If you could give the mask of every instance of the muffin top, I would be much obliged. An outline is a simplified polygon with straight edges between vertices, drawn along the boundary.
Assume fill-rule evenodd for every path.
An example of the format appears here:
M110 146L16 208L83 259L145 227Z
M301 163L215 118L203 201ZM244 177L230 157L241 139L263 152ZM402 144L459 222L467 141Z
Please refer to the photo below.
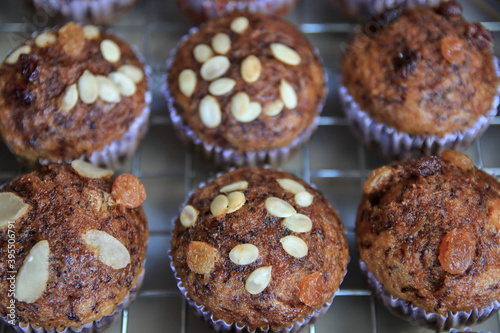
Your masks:
M358 210L356 228L357 240L360 256L370 271L389 293L429 312L444 314L448 311L467 311L489 305L496 300L500 300L500 290L497 285L500 272L500 183L492 176L474 167L469 157L451 150L444 150L442 157L430 156L417 160L409 160L374 170L366 181L363 190L364 194Z
M0 313L4 318L9 311L8 306L15 300L16 322L48 328L79 327L112 313L137 282L137 278L143 271L148 236L147 223L141 204L145 197L144 187L133 175L125 174L115 179L111 170L100 169L80 160L71 164L49 165L39 170L14 179L0 189L0 291Z
M56 28L39 33L11 52L0 67L0 133L11 150L28 161L44 160L57 162L68 161L84 156L89 157L93 151L100 150L114 140L120 140L133 122L141 113L145 105L145 93L147 89L147 82L142 64L128 44L109 33L92 26L81 26L75 23L69 23L60 29Z
M216 320L222 319L229 324L235 323L252 328L264 328L268 325L272 328L289 327L331 300L345 275L348 258L348 250L342 223L338 214L326 200L321 193L291 174L265 169L237 169L210 182L195 192L189 199L176 221L171 247L172 264L186 291L186 296L213 313Z
M342 77L343 83L360 107L378 122L387 124L403 132L411 134L441 136L472 127L481 115L486 115L490 112L498 84L497 70L492 57L492 34L479 23L469 23L461 15L462 9L456 1L446 1L436 8L418 7L402 11L394 10L366 24L363 29L356 34L342 60Z
M168 82L169 93L173 99L173 106L186 125L204 142L239 152L285 147L312 125L325 98L325 85L323 68L319 58L306 38L291 24L276 17L263 14L239 12L215 18L190 33L189 37L181 43L169 67Z

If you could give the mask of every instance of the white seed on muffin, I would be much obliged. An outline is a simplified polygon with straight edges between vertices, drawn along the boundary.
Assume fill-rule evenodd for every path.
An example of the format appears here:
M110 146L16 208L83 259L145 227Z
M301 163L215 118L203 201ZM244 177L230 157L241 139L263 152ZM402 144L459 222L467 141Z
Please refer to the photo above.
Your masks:
M201 120L204 125L209 128L214 128L220 125L222 117L222 115L218 101L211 95L207 95L200 101L199 110Z
M19 301L30 303L34 302L42 295L46 288L49 275L49 266L50 248L47 240L41 240L35 244L24 261L16 277L15 286L15 298Z
M272 43L270 46L271 51L274 57L280 61L286 64L290 65L295 66L299 65L301 61L301 57L300 56L296 51L289 47L283 44L279 43Z
M196 222L199 214L197 210L191 205L186 205L182 210L180 216L180 221L183 226L187 228L193 226Z
M279 198L274 197L270 197L266 199L265 204L266 209L268 212L270 214L277 217L281 217L285 218L293 215L297 213L294 207L287 202Z
M98 230L88 230L82 237L84 241L94 253L98 256L98 260L102 262L102 263L115 269L120 269L126 267L130 262L130 254L126 247L117 239L108 233Z
M115 63L119 61L121 57L121 51L119 47L114 41L107 39L106 39L101 42L100 47L101 53L104 58L105 59L109 62L111 63Z
M0 230L5 228L11 223L24 216L27 212L30 206L24 202L22 198L13 193L9 192L0 193Z
M83 177L86 177L96 179L113 175L114 171L110 169L101 168L90 163L82 160L73 160L71 163L72 168L80 175Z

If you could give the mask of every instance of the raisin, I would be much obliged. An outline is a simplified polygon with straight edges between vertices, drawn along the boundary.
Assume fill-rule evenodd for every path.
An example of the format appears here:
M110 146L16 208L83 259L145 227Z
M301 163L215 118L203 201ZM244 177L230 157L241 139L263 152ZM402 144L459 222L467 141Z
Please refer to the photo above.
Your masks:
M73 56L77 56L81 54L86 44L83 29L78 23L70 22L62 27L59 31L59 38L65 52Z
M30 83L36 81L39 77L40 74L39 61L38 57L34 54L21 54L16 65L19 70L22 74L23 81Z
M214 247L207 243L198 241L193 241L188 244L186 255L186 261L189 268L194 272L198 274L207 274L211 272L214 268L217 257L217 251Z
M143 185L134 175L130 174L123 174L118 177L115 180L112 187L112 196L118 204L122 205L128 208L137 208L143 203L146 198L146 194L145 189Z
M459 37L449 35L444 37L441 41L440 46L441 52L446 61L452 64L459 64L463 63L465 59L465 55L466 43Z
M470 39L476 46L480 48L491 47L493 43L493 37L492 33L479 23L469 23L465 29L465 33L466 37Z
M392 23L397 20L401 16L402 12L402 8L393 8L395 9L388 10L378 15L374 16L374 20L380 25L382 26L386 26Z
M496 228L498 232L499 230L500 232L500 199L494 199L488 203L488 216L490 220Z
M445 235L440 244L439 249L439 254L438 258L440 263L444 270L451 274L463 274L471 265L475 255L476 245L475 239L473 234L464 230L453 229Z
M447 1L443 2L437 7L436 12L441 15L449 17L452 16L461 15L462 13L462 7L457 1L451 0L452 1Z
M10 93L11 99L12 99L20 105L27 107L31 106L35 103L36 99L36 94L24 86L20 85L14 85L11 89Z
M322 299L322 295L324 294L324 283L323 278L320 272L315 272L302 278L298 285L299 293L299 297L300 301L309 306L314 306L320 303Z
M404 49L403 51L399 52L397 56L393 59L393 63L394 69L397 74L403 78L406 78L411 75L414 71L420 58L419 53L414 51L410 49Z
M473 160L468 156L459 152L453 150L447 149L445 149L441 154L443 160L449 163L453 164L462 170L469 170L473 168Z
M411 167L411 171L413 175L419 176L423 176L425 177L430 176L442 170L442 166L441 161L438 157L433 156L429 156L421 159L414 163Z

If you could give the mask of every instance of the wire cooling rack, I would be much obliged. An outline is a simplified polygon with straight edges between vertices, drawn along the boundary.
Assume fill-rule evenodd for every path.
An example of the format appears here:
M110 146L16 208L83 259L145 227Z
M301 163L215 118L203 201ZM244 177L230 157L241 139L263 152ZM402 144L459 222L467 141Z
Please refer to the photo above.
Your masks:
M161 90L165 74L165 62L171 50L192 25L178 10L172 0L140 0L133 11L110 28L118 35L138 48L151 68L153 100L150 130L142 146L132 160L126 163L117 173L132 172L144 182L148 195L144 207L149 220L150 236L148 247L145 282L136 300L106 333L169 332L189 333L196 332L212 332L189 308L177 288L171 271L167 254L170 245L171 223L186 195L200 183L215 175L219 170L182 145L174 134L167 112L167 106ZM339 66L342 53L356 24L338 12L329 0L301 0L287 18L300 27L314 45L319 49L329 76L329 94L317 131L312 140L279 169L291 172L316 185L340 213L346 228L351 258L347 275L328 313L303 332L337 332L424 333L432 331L412 326L388 313L374 298L364 283L357 264L358 260L354 234L354 223L363 183L369 171L391 161L363 147L351 134L341 110L337 92L339 81ZM19 1L0 0L0 57L46 24L46 17L29 12ZM500 175L500 156L497 143L500 139L500 117L496 117L486 133L467 152L478 166ZM471 0L463 2L465 16L470 20L483 22L498 38L500 34L500 1ZM5 181L24 172L18 165L6 147L0 144L0 182ZM485 323L474 327L475 331L500 333L500 317L494 316ZM0 326L0 333L13 332L10 328ZM497 46L496 55L500 54Z

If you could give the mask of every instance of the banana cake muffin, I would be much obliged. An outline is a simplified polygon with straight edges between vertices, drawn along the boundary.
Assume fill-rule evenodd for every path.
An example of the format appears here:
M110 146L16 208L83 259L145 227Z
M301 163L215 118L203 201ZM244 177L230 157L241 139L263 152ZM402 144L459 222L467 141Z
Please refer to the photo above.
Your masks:
M112 170L99 168L79 159L69 164L53 164L45 166L37 171L17 177L0 188L0 303L0 314L3 320L17 329L65 332L100 331L110 324L134 298L142 282L148 235L147 222L141 205L145 198L145 189L135 176L125 173L114 179Z
M345 274L348 260L348 249L342 222L338 214L326 200L320 192L293 175L268 169L238 169L223 175L201 187L191 195L176 220L171 247L172 267L178 280L178 286L188 300L207 321L218 330L233 328L264 331L295 330L307 324L327 310Z
M493 38L491 32L479 23L468 22L461 16L462 8L457 1L447 1L435 8L421 6L404 10L394 10L384 16L383 20L369 23L355 35L342 60L342 85L340 91L348 121L358 137L367 144L375 147L387 155L398 157L407 157L415 153L433 154L448 148L463 151L484 131L497 111L498 100L498 65L492 54Z
M148 125L150 94L147 90L147 80L144 67L130 45L110 33L91 25L84 26L74 23L69 23L63 27L50 29L38 33L11 52L0 66L0 133L7 146L24 163L32 166L54 162L67 162L81 158L113 169L133 154L145 134Z
M456 151L444 150L441 157L431 156L406 161L378 168L371 173L363 187L363 196L358 210L356 226L357 243L363 268L368 276L369 283L377 295L392 312L418 324L441 330L473 324L486 319L497 311L500 306L500 291L498 280L500 273L500 184L496 178L474 167L471 158Z
M309 139L317 125L318 115L323 105L326 94L325 77L321 61L309 42L293 25L281 19L263 14L237 12L210 20L184 38L169 60L166 97L168 101L172 120L182 137L196 146L217 163L237 165L276 164L287 158L293 150Z

